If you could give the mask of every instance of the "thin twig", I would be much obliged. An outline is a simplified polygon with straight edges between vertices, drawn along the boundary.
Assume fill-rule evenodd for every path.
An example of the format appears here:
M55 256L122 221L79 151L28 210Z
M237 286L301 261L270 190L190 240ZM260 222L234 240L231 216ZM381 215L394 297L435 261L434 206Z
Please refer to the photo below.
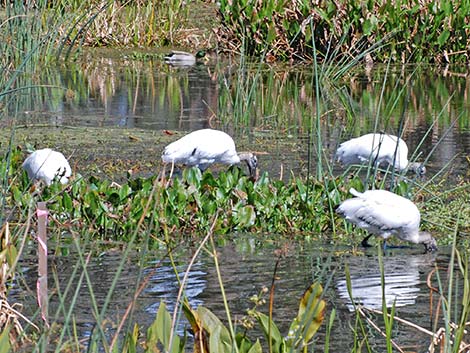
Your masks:
M369 324L377 330L383 337L387 338L387 335L369 318L368 318L362 310L362 308L369 310L372 310L364 307L358 307L357 310L366 320ZM402 353L405 353L394 341L393 339L390 339L391 344L399 351ZM388 313L386 314L389 316L390 316Z
M398 317L394 316L394 320L414 328L423 333L428 335L432 337L436 336L433 332L426 329L409 321L402 319ZM370 312L383 315L383 312L375 309L364 307L361 308L364 309ZM391 315L387 313L387 317L391 317Z

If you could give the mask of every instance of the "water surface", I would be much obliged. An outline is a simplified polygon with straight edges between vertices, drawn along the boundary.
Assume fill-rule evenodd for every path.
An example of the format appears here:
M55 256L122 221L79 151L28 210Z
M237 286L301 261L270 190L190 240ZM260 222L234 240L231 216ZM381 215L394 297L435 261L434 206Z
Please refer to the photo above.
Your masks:
M275 176L293 173L304 175L314 170L318 154L322 155L325 163L331 162L336 148L340 142L355 136L376 130L397 134L401 132L410 149L410 158L424 160L429 171L434 174L444 168L451 175L468 178L468 157L470 149L469 95L468 74L463 67L448 68L409 66L386 68L379 65L366 74L360 67L333 85L327 80L322 81L322 110L321 126L322 151L318 151L316 130L310 127L315 126L316 106L313 71L311 66L277 67L253 63L242 66L232 60L212 59L208 64L182 68L167 66L158 55L150 60L135 60L130 52L108 51L90 51L84 53L75 61L45 69L38 74L37 82L44 86L24 93L8 105L8 112L1 121L2 125L15 125L20 129L35 129L57 127L64 129L83 127L114 128L139 129L160 134L162 130L186 132L209 127L220 128L232 134L242 147L260 153L260 166ZM67 150L67 141L55 141L56 146ZM32 140L35 145L45 144L43 140ZM164 147L159 145L156 158Z
M348 351L352 343L355 314L345 288L345 266L349 267L354 301L368 308L382 309L382 298L380 282L381 272L375 247L353 256L348 247L337 248L323 243L303 241L281 240L274 236L263 239L249 235L238 235L217 250L224 287L233 319L241 319L253 305L248 299L263 288L271 286L276 259L275 250L287 246L290 251L280 260L275 282L274 309L274 321L280 327L282 334L286 334L291 321L297 314L299 299L308 286L314 281L319 281L325 289L324 298L327 302L326 319L316 338L317 349L322 352L325 338L325 325L333 308L337 311L332 333L331 351ZM118 250L109 250L91 257L87 270L91 281L89 285L85 281L81 284L73 311L80 338L89 338L95 324L90 293L92 288L98 307L102 308L109 288L122 261L124 266L106 313L107 323L106 331L111 337L127 308L133 300L136 290L145 282L144 286L127 321L131 325L136 321L144 331L153 321L161 301L165 302L172 314L179 289L175 271L182 280L191 256L196 248L184 246L175 251L176 269L172 267L164 251L153 250L144 256L135 252L127 259L122 260L122 252ZM427 275L436 265L447 264L450 258L446 248L435 254L422 254L422 247L389 250L383 255L386 303L389 308L395 302L397 316L408 320L430 330L430 291L426 284ZM203 251L197 258L189 273L185 293L192 308L202 305L211 310L226 323L226 315L213 258ZM24 282L34 289L36 279L34 250L31 257L23 258L21 265L23 278L12 292L12 300L22 299L27 316L36 310L35 292L24 291ZM55 272L62 292L70 281L78 284L77 278L83 269L71 244L68 256L57 255L51 259L51 275ZM424 351L429 343L428 338L411 329L400 325L393 333L397 343L417 351ZM369 338L375 347L384 347L384 340L369 326ZM51 318L56 316L58 296L52 295L50 308ZM183 318L177 329L181 336L189 326ZM75 287L67 296L66 307L71 307ZM263 335L256 330L248 334L252 340ZM269 309L266 304L257 309L267 314ZM373 315L373 321L380 325L380 315ZM63 321L64 313L58 312L58 321ZM71 275L77 265L78 269L76 276Z

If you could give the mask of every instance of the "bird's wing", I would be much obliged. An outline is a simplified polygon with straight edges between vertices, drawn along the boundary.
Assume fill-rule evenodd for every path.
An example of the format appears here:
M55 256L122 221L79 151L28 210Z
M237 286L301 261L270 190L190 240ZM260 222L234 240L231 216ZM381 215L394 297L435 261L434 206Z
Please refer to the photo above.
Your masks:
M164 150L162 157L163 161L167 163L171 162L191 165L204 165L218 162L231 164L236 162L229 162L230 158L234 158L237 156L233 139L228 135L220 131L214 130L206 129L196 131L183 137L167 146Z
M384 231L399 232L404 229L411 229L419 226L420 220L420 215L415 205L408 200L391 193L382 193L376 193L374 198L363 199L362 207L357 211L356 216L357 218L374 226ZM390 194L397 196L397 197L390 197Z
M343 164L347 165L354 164L361 164L369 162L374 147L376 143L375 139L379 140L379 136L374 138L373 134L367 134L341 143L337 150L336 155L336 159ZM375 158L374 156L371 157Z

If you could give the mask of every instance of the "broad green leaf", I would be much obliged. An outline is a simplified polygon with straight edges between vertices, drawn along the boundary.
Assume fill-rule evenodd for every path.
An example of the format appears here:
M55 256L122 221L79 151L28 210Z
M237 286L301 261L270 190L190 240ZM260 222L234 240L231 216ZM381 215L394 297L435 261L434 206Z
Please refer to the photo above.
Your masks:
M222 352L231 352L232 345L232 341L229 332L217 316L213 314L210 310L204 307L199 306L197 310L198 315L204 328L208 332L210 339L211 343L214 332L217 336L219 341L224 350L219 351Z
M446 43L447 40L449 39L450 33L448 30L444 30L439 36L438 38L438 42L440 46L441 46Z
M196 353L207 353L208 348L208 344L207 340L208 338L200 318L198 312L193 310L190 306L186 297L183 303L183 311L192 328L194 337L195 337L194 341L193 352Z
M256 217L256 213L254 210L253 206L249 205L247 206L243 206L239 207L240 203L234 208L233 212L235 223L237 227L242 228L251 226L255 223Z
M248 352L249 353L262 353L262 348L260 343L258 339Z
M9 340L10 326L8 325L7 327L3 329L3 331L0 335L0 353L7 353L11 351L10 341Z
M273 351L276 353L281 353L281 348L284 342L284 339L275 323L271 321L271 324L268 316L262 313L257 312L256 316L261 327L267 339L269 339L269 335L271 335L271 340L273 344ZM269 331L269 327L272 329Z
M231 347L225 345L221 338L221 333L222 329L221 326L215 326L210 334L209 341L209 352L212 353L223 353L225 352L230 353L231 351Z
M72 200L69 194L68 193L64 193L63 196L63 206L65 209L66 210L70 212L73 208L73 205Z
M171 327L172 321L169 313L163 300L160 304L156 319L149 328L147 332L147 352L158 352L156 345L158 341L162 344L166 351L168 352L171 339L170 338ZM171 353L180 353L180 338L173 332L173 337L171 349Z
M244 333L237 333L236 336L237 348L238 346L239 353L247 353L252 349L253 345L249 339L248 339Z

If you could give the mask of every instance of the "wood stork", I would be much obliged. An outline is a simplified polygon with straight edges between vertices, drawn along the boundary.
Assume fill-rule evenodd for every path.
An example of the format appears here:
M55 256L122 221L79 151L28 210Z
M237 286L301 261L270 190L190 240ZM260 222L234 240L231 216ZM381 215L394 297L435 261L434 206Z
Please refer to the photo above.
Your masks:
M60 181L60 183L65 184L67 183L72 173L71 168L67 160L62 153L53 150L49 148L37 150L26 158L22 165L23 169L27 172L28 176L31 181L43 181L48 186L56 179Z
M419 243L423 244L427 252L431 252L437 250L437 243L430 233L419 231L420 221L420 212L414 203L403 197L385 190L371 190L361 193L351 188L350 193L355 196L342 202L336 209L337 213L348 221L363 229L367 230L371 234L362 241L362 246L368 246L367 240L373 235L381 236L385 240L393 235L397 236L399 239L418 244Z
M197 60L202 58L206 55L205 51L201 50L199 51L194 55L190 53L182 51L178 51L174 50L168 54L164 57L164 61L169 64L179 66L190 66L194 65L197 61Z
M250 175L253 179L257 179L257 158L253 153L247 152L243 152L237 153L233 139L225 132L213 129L201 129L190 133L165 147L162 156L163 163L184 164L188 166L196 166L202 170L205 170L210 165L214 163L218 163L230 165L237 164L244 160L247 164Z
M336 158L342 165L361 164L367 164L371 160L373 165L380 166L393 166L396 170L401 171L413 170L419 175L425 174L426 170L423 164L415 162L409 163L408 158L408 148L404 140L396 136L382 133L371 133L346 141L340 144L336 152Z

